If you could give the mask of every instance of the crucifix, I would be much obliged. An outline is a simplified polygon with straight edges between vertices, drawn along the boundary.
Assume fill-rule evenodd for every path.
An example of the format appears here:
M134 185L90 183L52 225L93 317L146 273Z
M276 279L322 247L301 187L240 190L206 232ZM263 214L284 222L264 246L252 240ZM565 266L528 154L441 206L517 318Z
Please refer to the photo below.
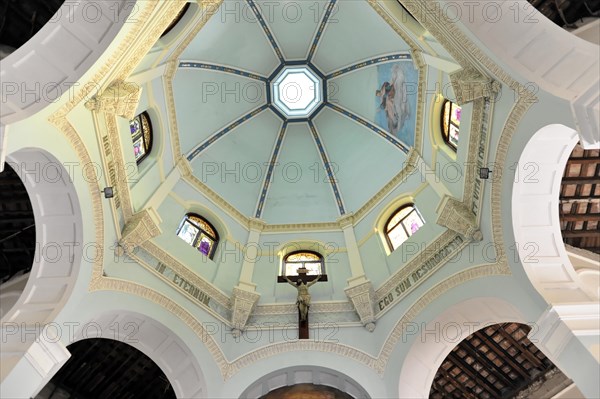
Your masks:
M296 288L298 293L296 304L298 308L299 326L299 339L309 339L308 313L311 299L308 288L317 282L321 276L320 274L313 280L306 283L307 279L307 268L302 267L298 269L298 277L295 282L291 280L286 276L285 278L288 283Z

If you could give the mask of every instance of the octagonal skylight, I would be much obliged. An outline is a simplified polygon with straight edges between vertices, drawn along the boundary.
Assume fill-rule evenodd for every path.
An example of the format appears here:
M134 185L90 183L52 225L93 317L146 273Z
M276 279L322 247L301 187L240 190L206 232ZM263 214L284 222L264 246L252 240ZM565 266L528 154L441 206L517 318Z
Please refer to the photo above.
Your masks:
M304 66L300 67L285 67L274 80L272 84L272 92L273 104L286 116L292 118L307 117L322 103L322 81L307 67Z

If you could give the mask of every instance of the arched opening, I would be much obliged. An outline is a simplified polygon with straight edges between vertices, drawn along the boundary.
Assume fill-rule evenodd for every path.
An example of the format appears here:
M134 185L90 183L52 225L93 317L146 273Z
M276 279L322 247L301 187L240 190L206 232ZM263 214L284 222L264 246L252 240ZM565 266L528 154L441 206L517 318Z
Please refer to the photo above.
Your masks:
M119 341L132 347L146 356L163 372L177 398L204 398L207 394L206 380L196 357L188 346L171 327L144 314L126 310L116 309L95 316L84 323L79 324L71 339L71 342L87 341L92 338L102 338ZM112 397L124 397L119 395L108 395Z
M435 377L444 360L457 344L476 331L487 326L505 322L526 322L525 317L519 309L502 299L493 297L480 297L466 300L448 308L435 319L417 326L416 330L410 335L416 338L403 361L400 373L398 397L403 398L428 398Z
M560 222L563 241L567 244L588 251L600 254L600 149L585 150L579 142L574 148L567 161L562 180L559 199L560 203Z
M563 240L563 235L561 231L560 202L562 178L569 156L579 140L577 132L563 125L548 125L537 132L530 140L521 154L515 176L512 196L513 230L521 263L531 282L541 295L551 304L581 303L595 300L584 287L568 256Z
M23 45L30 39L47 23L52 20L56 13L64 2L64 0L32 1L23 2L23 1L8 0L2 4L2 12L0 18L0 60Z
M82 257L83 228L79 200L71 177L63 165L50 154L40 149L23 149L7 156L7 163L14 172L13 180L9 180L9 185L14 184L15 176L22 181L31 204L35 222L34 228L30 225L31 219L26 219L13 239L25 234L35 237L35 253L30 264L21 263L23 270L31 269L27 281L20 285L21 294L10 310L3 306L2 322L25 321L42 325L52 320L68 299L77 278ZM21 197L26 193L20 192Z
M34 216L30 199L26 189L18 174L9 164L5 164L4 169L0 174L0 304L0 319L14 306L24 288L34 260L36 238Z
M574 384L535 345L528 337L531 326L518 323L501 323L484 327L470 335L459 343L444 359L434 378L429 395L429 399L464 398L498 399L518 397L552 397Z
M175 392L164 372L146 355L132 346L115 340L99 338L92 338L76 342L66 347L72 355L69 359L50 381L39 393L36 398L54 399L108 397L131 398L175 398Z
M295 385L283 387L276 389L261 397L261 399L353 399L353 397L346 393L336 388L330 387L324 385L310 384L297 384Z
M365 389L350 377L336 370L322 367L310 366L295 366L276 371L268 374L254 382L240 395L240 399L262 398L269 399L289 398L342 399L354 398L359 399L367 399L371 397Z

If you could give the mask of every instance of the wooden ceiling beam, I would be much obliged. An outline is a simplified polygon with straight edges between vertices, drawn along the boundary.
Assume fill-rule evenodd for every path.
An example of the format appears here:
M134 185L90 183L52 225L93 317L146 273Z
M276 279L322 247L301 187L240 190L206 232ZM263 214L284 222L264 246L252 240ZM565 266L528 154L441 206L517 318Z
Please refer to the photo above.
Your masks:
M463 359L457 356L455 352L449 352L448 359L455 365L460 368L463 373L464 373L481 388L487 391L493 398L500 399L502 398L500 391L497 389L486 380L480 377L478 371L473 369L471 365L467 364Z
M581 213L579 214L566 214L560 215L560 219L563 221L600 221L600 213Z
M478 338L484 342L488 348L495 352L505 363L524 378L526 379L530 379L529 374L518 364L513 360L511 356L492 339L484 333L480 331L475 332L475 334Z
M542 370L546 369L542 362L525 347L522 343L518 341L509 333L503 328L498 328L497 330L504 338L508 340L511 345L516 349L520 351L523 355L526 358L537 367L542 369Z
M589 237L600 237L600 230L563 230L562 233L563 238L568 238Z
M593 184L600 183L600 177L598 176L575 176L571 177L563 177L562 182L562 184Z

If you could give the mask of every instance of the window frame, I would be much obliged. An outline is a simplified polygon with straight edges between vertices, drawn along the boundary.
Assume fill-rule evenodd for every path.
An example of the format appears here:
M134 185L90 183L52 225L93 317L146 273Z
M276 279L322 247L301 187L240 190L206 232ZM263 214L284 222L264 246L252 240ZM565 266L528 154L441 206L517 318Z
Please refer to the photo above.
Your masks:
M422 223L422 224L417 231L426 224L425 220L418 209L414 203L408 203L403 205L396 209L386 221L384 225L384 235L389 249L392 253L401 246L409 238L415 233L409 232L403 222L414 212L417 214ZM394 230L399 225L402 227L407 238L403 241L395 248L390 238L390 232ZM389 228L390 222L401 212L408 207L413 209L410 211L403 217L391 228Z
M195 213L187 213L184 217L180 223L178 228L176 232L177 237L196 250L204 256L206 256L210 259L213 260L216 250L220 240L218 231L217 230L212 223L211 223L205 218ZM186 222L198 229L198 231L194 237L193 243L190 244L178 235L182 229ZM211 239L213 240L213 244L209 254L205 254L199 250L199 246L196 245L201 237L203 233ZM190 219L191 217L198 218L206 224L211 228L213 233L207 231L192 220Z
M144 159L146 159L152 150L153 142L153 131L151 119L147 111L143 111L143 112L135 116L130 122L130 134L132 141L132 147L135 148L135 143L140 137L144 148L144 153L140 158L136 159L136 164L139 166ZM135 136L131 131L131 123L137 119L139 119L140 133ZM145 118L147 124L148 134L146 137L146 129L144 121ZM134 159L135 157L135 149L134 151Z
M444 98L440 114L440 122L441 134L444 141L454 152L458 152L457 151L458 144L451 143L450 136L450 131L452 125L458 130L460 140L460 124L458 125L452 122L452 112L454 107L462 109L459 105L452 101ZM444 116L447 103L450 104L448 113L447 122ZM447 131L445 128L445 121L449 125Z
M305 261L294 261L288 262L287 259L291 256L304 253L309 254L315 255L319 258L320 264L320 274L325 276L325 259L323 255L318 252L310 250L299 250L288 253L284 256L282 261L282 265L281 276L294 277L300 276L297 273L292 275L288 275L286 271L287 271L287 263L295 263L304 265L306 263L315 263L317 262ZM313 275L307 274L307 276L315 276Z

